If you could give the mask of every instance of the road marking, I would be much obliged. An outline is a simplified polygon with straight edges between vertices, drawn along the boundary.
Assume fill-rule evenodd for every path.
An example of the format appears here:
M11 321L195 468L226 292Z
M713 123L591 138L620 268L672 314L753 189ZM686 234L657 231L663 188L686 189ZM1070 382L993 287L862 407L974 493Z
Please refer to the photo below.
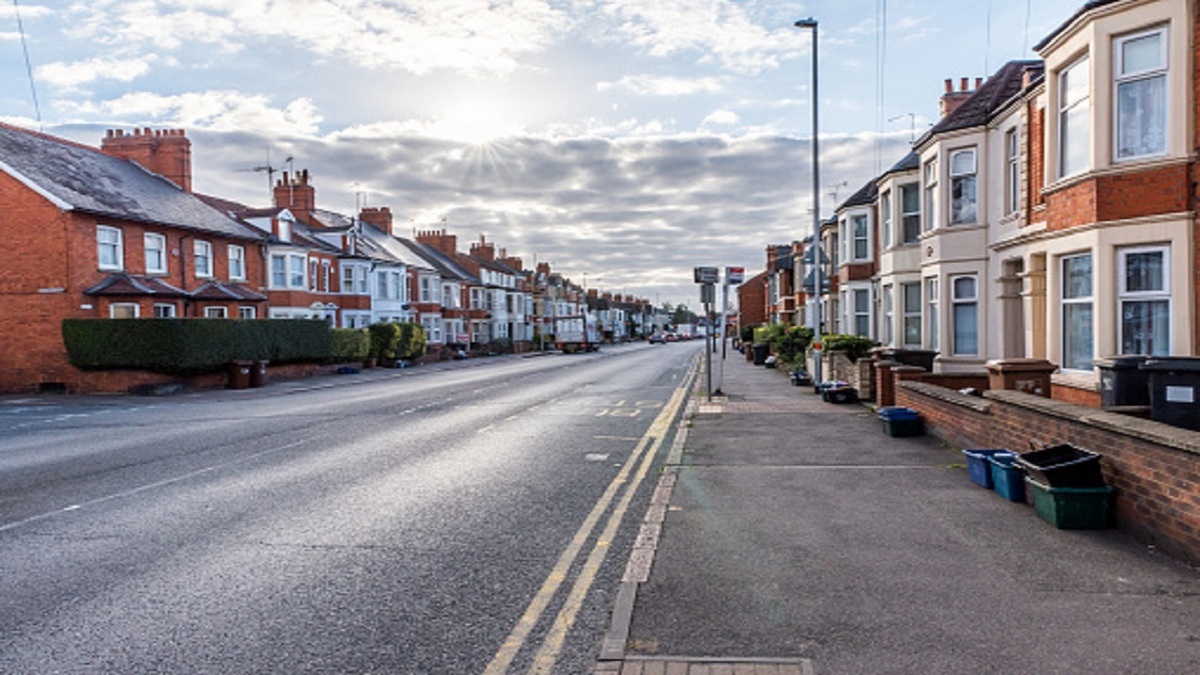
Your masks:
M274 448L243 456L230 461L212 465L173 477L97 498L77 504L73 504L58 510L32 516L0 526L0 533L65 513L79 510L91 506L135 495L147 491L174 484L208 473L247 462L305 444L307 440L303 439Z
M556 618L555 628L539 650L534 669L542 668L538 664L548 664L551 670L561 649L563 638L573 622L578 608L594 580L595 572L591 570L593 563L597 569L626 510L654 455L645 453L650 446L657 450L672 418L686 396L686 390L679 388L673 393L669 403L643 436L579 528L567 547L562 553L541 587L485 670L483 675L501 675L507 671L567 576L569 571L602 517L614 500L622 485L626 485L626 492L619 505L610 517L599 540L593 548L581 576L576 580L566 605ZM644 453L646 456L634 482L625 484Z

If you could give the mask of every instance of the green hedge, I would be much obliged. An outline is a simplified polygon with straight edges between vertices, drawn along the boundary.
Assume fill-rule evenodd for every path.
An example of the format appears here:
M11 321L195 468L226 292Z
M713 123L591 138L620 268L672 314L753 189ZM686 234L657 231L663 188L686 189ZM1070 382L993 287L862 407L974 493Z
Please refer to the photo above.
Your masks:
M420 325L412 323L385 322L373 324L368 327L369 339L369 356L381 359L413 360L422 356L426 353L427 341L425 332Z
M850 360L855 362L860 358L867 356L877 344L869 338L857 335L831 334L822 337L822 347L823 351L844 351Z
M62 322L62 334L71 365L88 370L136 369L171 374L207 372L221 369L234 359L269 360L272 364L327 361L331 353L331 332L325 321L278 319L238 321L223 319L69 319Z
M330 363L342 363L362 360L368 357L370 344L368 330L359 328L333 328L331 332Z

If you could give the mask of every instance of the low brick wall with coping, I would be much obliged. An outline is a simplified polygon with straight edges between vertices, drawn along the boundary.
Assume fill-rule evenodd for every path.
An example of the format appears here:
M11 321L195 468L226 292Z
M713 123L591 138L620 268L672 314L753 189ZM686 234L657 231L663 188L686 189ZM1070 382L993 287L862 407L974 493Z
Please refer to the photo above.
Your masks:
M1139 540L1194 563L1200 563L1200 432L1019 392L1000 390L988 391L980 398L918 380L896 381L895 404L916 409L922 416L927 431L954 446L965 448L1007 448L1016 452L1029 452L1031 442L1038 445L1069 443L1102 455L1101 466L1107 483L1116 489L1115 525Z

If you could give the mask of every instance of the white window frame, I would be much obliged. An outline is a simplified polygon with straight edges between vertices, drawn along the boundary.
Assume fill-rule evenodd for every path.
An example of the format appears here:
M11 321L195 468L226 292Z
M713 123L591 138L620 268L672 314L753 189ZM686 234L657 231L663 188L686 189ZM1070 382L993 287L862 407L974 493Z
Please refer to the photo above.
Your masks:
M175 304L171 303L155 303L152 310L154 318L175 318L177 314L177 308Z
M158 233L146 232L143 237L144 243L145 266L147 274L168 274L167 239L164 235ZM153 252L157 256L152 256Z
M871 337L871 292L869 288L851 289L851 305L850 309L853 314L853 326L856 336Z
M193 261L196 278L212 278L214 266L213 255L213 248L210 242L203 240L195 240L193 243ZM202 268L201 262L205 263Z
M296 289L301 290L305 289L306 271L306 256L303 254L290 253L286 254L287 264L287 287L291 289Z
M1172 303L1171 282L1170 247L1165 245L1124 247L1117 250L1118 287L1117 318L1117 343L1121 354L1169 355L1171 346ZM1154 340L1154 346L1149 350L1140 349L1126 343L1125 324L1127 305L1154 303L1166 302L1166 310L1162 315L1166 320L1166 325L1161 331L1165 344L1159 345ZM1161 288L1129 291L1128 259L1130 255L1140 255L1149 253L1161 255Z
M1091 89L1090 58L1085 54L1061 70L1057 75L1058 91L1057 111L1058 119L1057 158L1056 164L1058 178L1062 179L1085 172L1090 168L1092 162L1091 149ZM1081 86L1083 93L1076 98L1069 99L1068 78L1074 74L1085 78ZM1086 152L1077 158L1072 158L1069 152L1075 142L1081 143ZM1071 119L1081 123L1069 133ZM1072 138L1076 131L1080 137L1077 142Z
M228 271L228 276L231 281L246 281L246 271L245 250L243 246L230 244L228 247L228 258L229 262Z
M120 228L98 225L96 229L97 255L97 261L99 270L119 271L124 269L123 258L123 233Z
M272 254L270 257L270 263L271 267L270 274L270 287L276 289L286 289L288 286L288 263L286 254Z
M257 319L257 308L253 306L238 306L238 319Z
M892 246L893 236L892 228L893 224L893 217L891 200L892 194L891 189L881 193L880 197L881 231L881 247L886 250Z
M1114 79L1113 90L1113 145L1114 161L1126 161L1165 155L1167 151L1167 137L1170 128L1168 32L1165 26L1114 38L1113 51ZM1125 126L1122 103L1122 90L1129 85L1154 81L1161 81L1159 92L1161 96L1157 121L1162 134L1158 147L1145 151L1124 152L1122 134ZM1157 66L1137 71L1125 72L1125 44L1158 35L1159 41L1159 61ZM1138 134L1138 138L1144 146L1143 134Z
M958 356L978 356L980 352L979 279L976 274L950 276L947 280L950 291L951 312L950 317L950 332L951 352ZM974 319L972 325L966 327L960 323L959 310L971 306L974 310ZM967 335L974 341L974 350L968 350L960 342L959 338L960 334ZM967 280L971 282L971 294L960 293L960 286L958 282ZM965 331L961 329L970 329Z
M1083 336L1086 341L1089 353L1086 359L1086 365L1081 361L1077 363L1069 361L1070 354L1069 343L1071 336L1070 328L1077 318L1073 313L1066 310L1077 306L1089 309L1089 324L1094 325L1095 317L1095 306L1094 302L1096 279L1092 253L1090 251L1062 256L1059 261L1060 281L1060 322L1061 366L1064 370L1083 371L1092 371L1092 361L1095 356L1095 345L1094 330ZM1068 262L1088 258L1090 267L1088 294L1069 297L1070 287L1067 270Z
M912 244L918 241L923 230L921 207L922 195L919 183L915 182L899 186L899 196L898 207L900 211L900 229L897 241L902 244ZM906 195L911 195L916 209L909 211L905 211L905 199ZM911 220L914 226L911 231L912 237L908 226Z
M882 287L882 295L884 328L882 338L882 344L890 346L894 346L894 309L895 303L893 285L887 284Z
M1005 175L1005 214L1015 214L1020 208L1020 194L1021 190L1020 175L1020 140L1018 127L1013 127L1006 132L1004 137L1006 170Z
M901 341L904 348L921 348L923 344L922 327L922 285L921 281L899 283L902 322ZM915 340L910 339L909 326L915 326L916 331ZM910 298L909 290L915 288L915 296Z
M937 223L938 203L938 193L939 175L938 158L934 157L923 164L924 188L924 231L928 232L935 229Z
M226 307L222 306L210 306L205 308L203 317L208 318L223 319L228 318L228 311Z
M930 350L939 350L940 341L939 322L940 304L939 281L938 277L927 277L924 282L924 286L926 309L926 327L928 346Z
M949 224L953 225L974 223L979 222L978 206L977 153L975 147L955 149L949 153L950 195Z
M849 249L850 257L854 262L870 261L872 257L870 234L870 220L867 214L852 215L849 219ZM861 255L859 250L861 244Z
M118 309L132 309L132 316L127 318L140 318L140 305L137 303L126 303L113 303L109 305L109 318L114 319L118 318L116 315Z

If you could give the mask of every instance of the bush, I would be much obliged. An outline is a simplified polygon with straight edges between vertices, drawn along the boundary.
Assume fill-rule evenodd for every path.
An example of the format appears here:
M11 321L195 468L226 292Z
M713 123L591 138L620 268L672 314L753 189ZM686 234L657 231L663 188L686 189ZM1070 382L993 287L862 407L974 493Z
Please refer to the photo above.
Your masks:
M329 361L333 363L340 363L363 360L369 356L370 341L368 331L364 329L349 329L333 328L331 332L330 352Z
M320 362L329 358L331 333L325 322L318 320L286 320L278 319L235 321L223 319L190 319L65 319L60 327L70 364L85 370L135 369L170 374L189 374L219 370L232 360L269 360L275 363Z
M370 356L381 359L392 359L409 360L418 358L425 354L427 344L424 330L420 325L412 323L399 323L387 322L373 324L368 327L370 347L369 352Z
M742 343L752 343L754 340L756 325L750 324L752 325L745 325L740 327L739 332L739 338Z
M774 351L779 359L790 365L798 365L812 341L813 334L811 328L791 325L775 325L770 327L768 337Z
M822 350L827 351L843 351L851 361L855 362L860 358L867 356L876 345L874 341L866 337L855 335L833 334L822 337Z

